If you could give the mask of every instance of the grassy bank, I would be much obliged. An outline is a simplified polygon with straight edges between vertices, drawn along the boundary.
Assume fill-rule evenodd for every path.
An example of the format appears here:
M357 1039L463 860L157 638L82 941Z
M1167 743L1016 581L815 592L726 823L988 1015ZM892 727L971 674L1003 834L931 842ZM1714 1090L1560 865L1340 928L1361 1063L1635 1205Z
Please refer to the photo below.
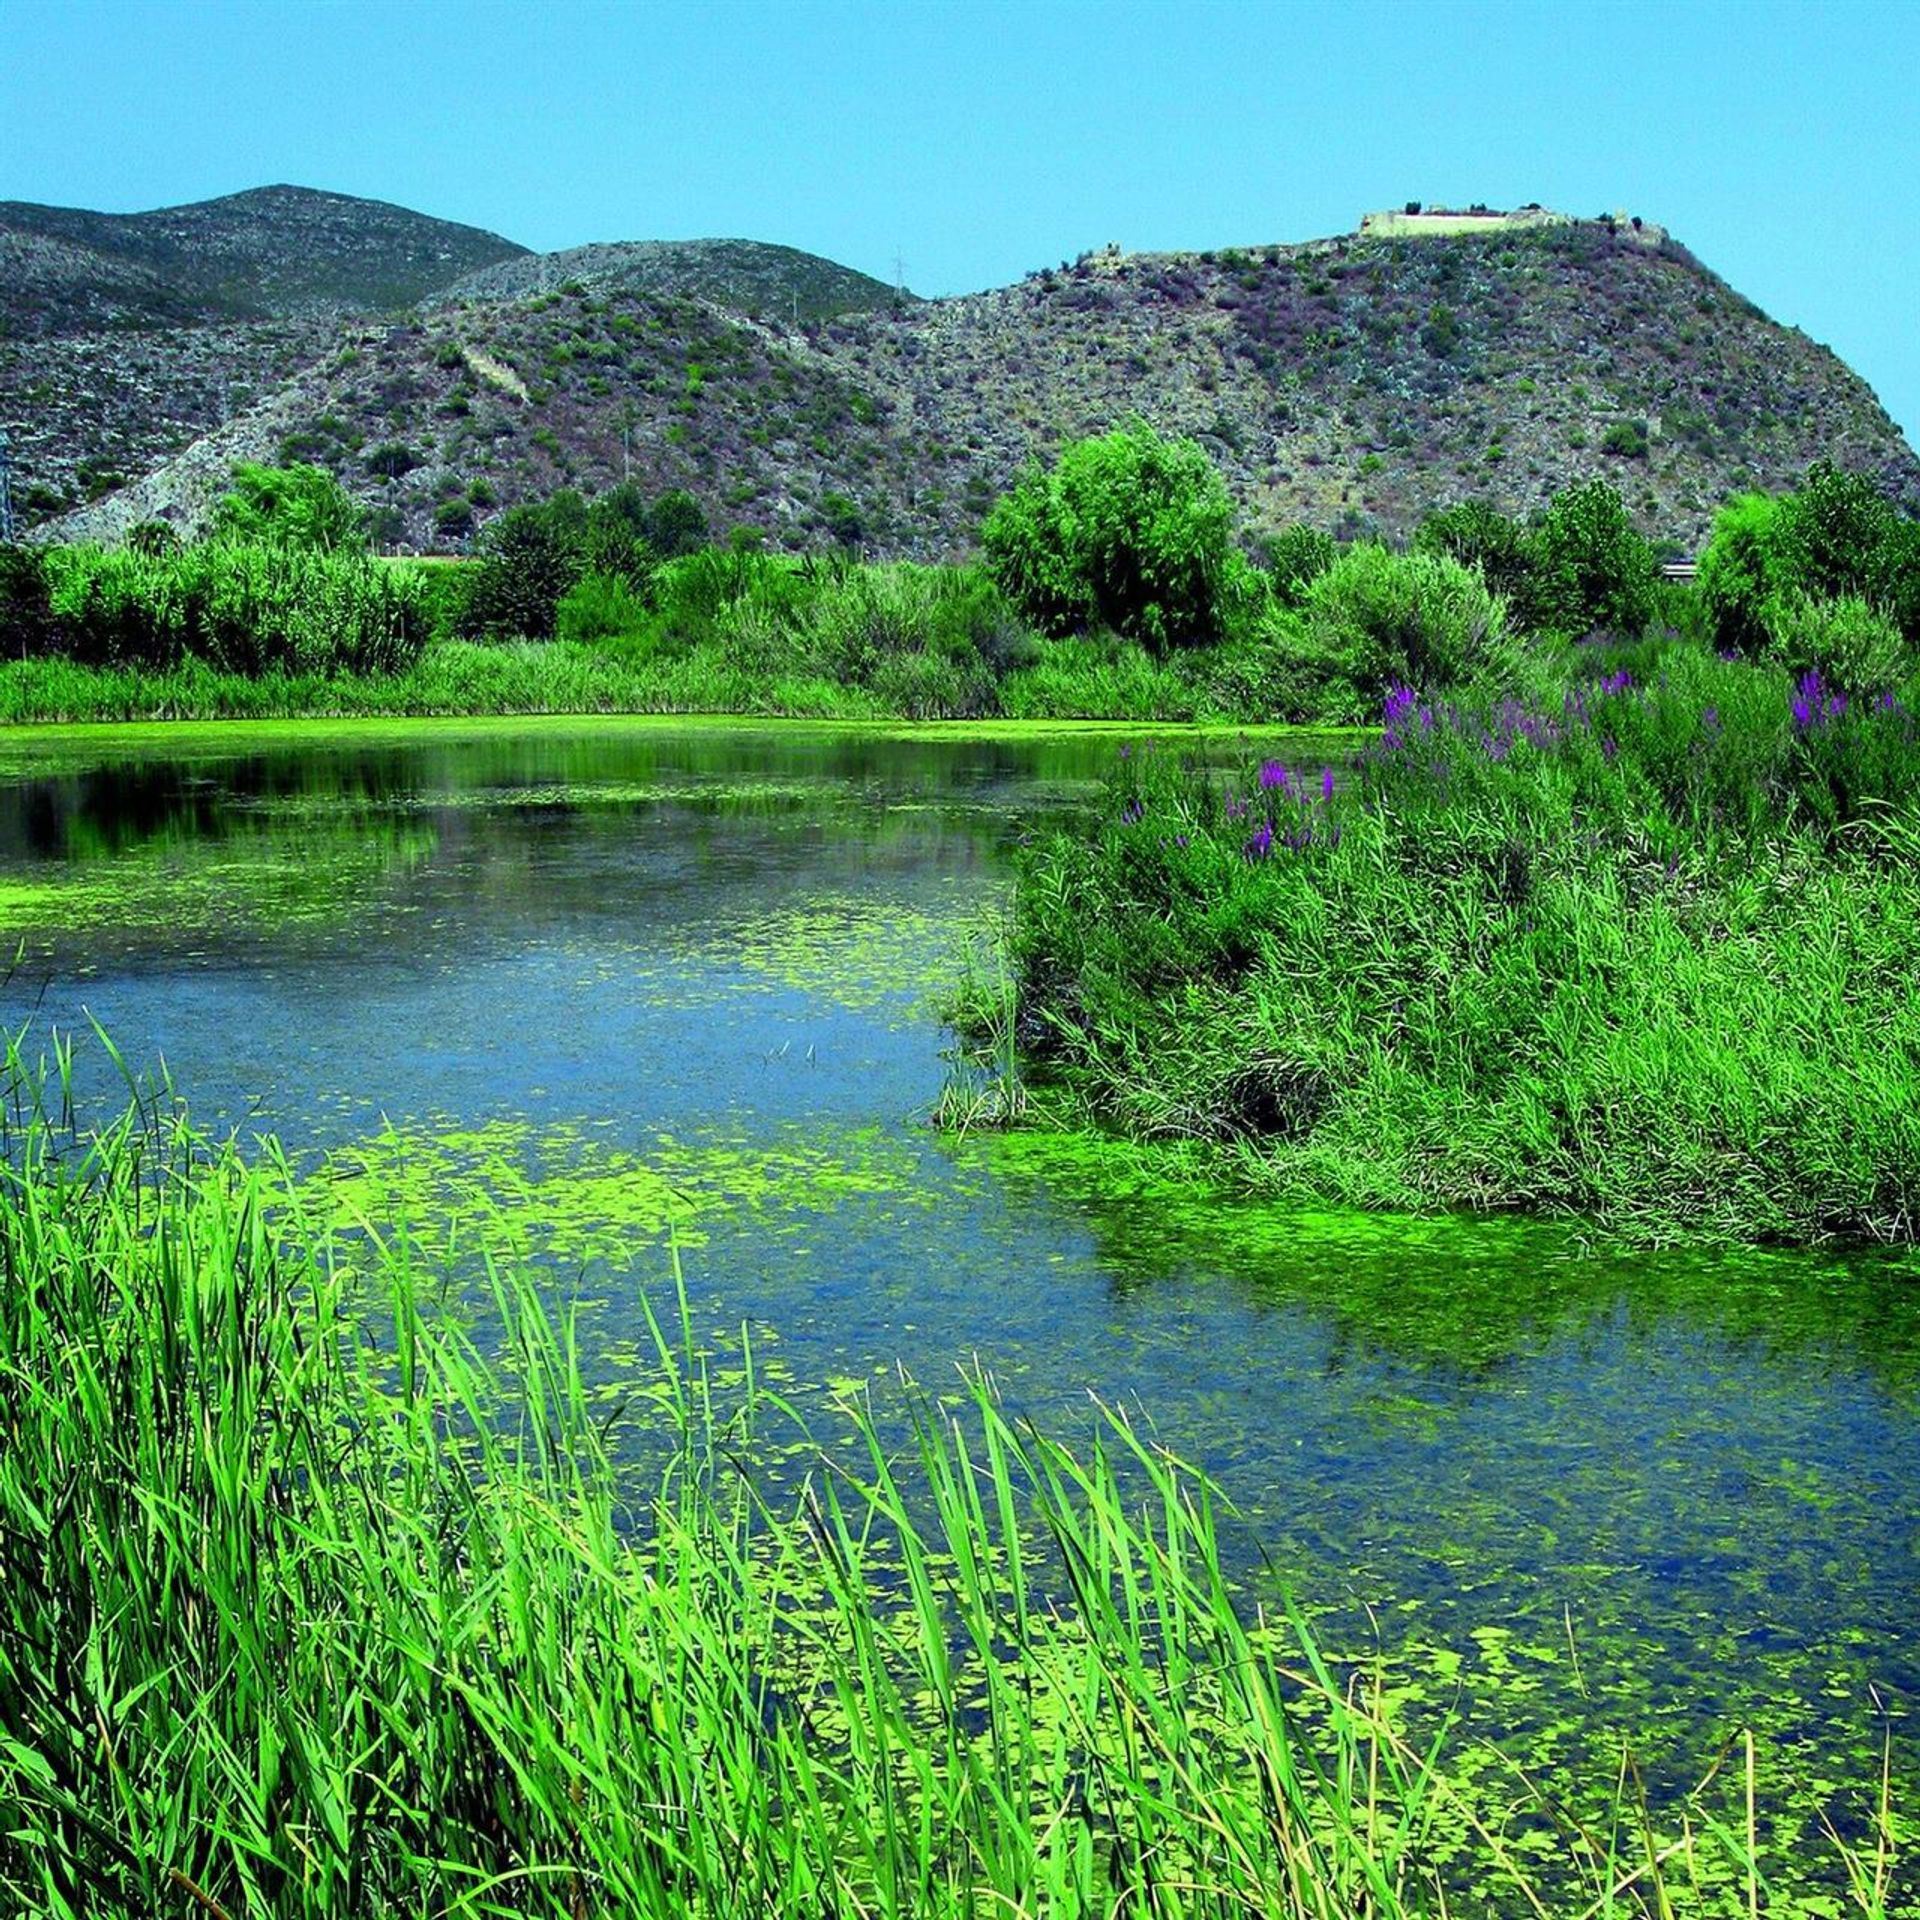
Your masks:
M1001 964L969 987L957 1016L1001 1065L992 1109L1031 1095L1041 1108L1146 1135L1211 1139L1239 1175L1272 1190L1390 1209L1466 1206L1582 1211L1635 1238L1911 1239L1920 1206L1920 759L1913 718L1894 698L1849 701L1807 678L1678 647L1643 688L1623 672L1576 688L1553 706L1431 704L1404 690L1388 700L1383 739L1338 773L1264 765L1227 784L1152 753L1121 762L1100 817L1028 855Z
M1378 1675L1329 1668L1300 1627L1232 1592L1208 1489L1116 1415L1078 1458L1007 1418L986 1386L922 1418L903 1453L854 1405L831 1444L799 1441L809 1469L797 1498L759 1475L757 1439L790 1417L752 1381L725 1393L668 1337L653 1371L611 1402L584 1384L576 1323L505 1274L471 1316L446 1312L400 1239L330 1238L301 1215L285 1170L210 1150L151 1109L84 1140L49 1119L15 1060L0 1201L0 1804L0 1893L9 1909L60 1916L464 1914L1415 1914L1456 1904L1510 1911L1748 1913L1817 1879L1867 1915L1902 1911L1892 1802L1871 1780L1838 1822L1849 1846L1772 1852L1750 1746L1703 1792L1644 1820L1628 1780L1601 1784L1592 1821L1516 1789L1495 1807L1455 1786L1445 1746L1397 1732Z

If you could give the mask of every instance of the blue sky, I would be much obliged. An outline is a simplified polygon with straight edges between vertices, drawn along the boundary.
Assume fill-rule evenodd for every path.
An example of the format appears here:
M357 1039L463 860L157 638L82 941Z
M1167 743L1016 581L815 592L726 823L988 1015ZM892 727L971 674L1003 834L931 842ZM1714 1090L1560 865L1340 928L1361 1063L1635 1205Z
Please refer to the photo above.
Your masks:
M1867 378L1912 438L1920 439L1920 220L1907 193L1920 178L1920 0L1555 5L1379 0L1362 8L1281 0L1021 0L672 4L665 0L0 0L0 197L132 211L283 180L394 201L546 248L606 239L740 235L802 246L933 295L1001 284L1090 246L1199 247L1308 238L1349 229L1361 211L1410 199L1542 203L1585 214L1619 206L1662 223L1764 310L1836 349Z

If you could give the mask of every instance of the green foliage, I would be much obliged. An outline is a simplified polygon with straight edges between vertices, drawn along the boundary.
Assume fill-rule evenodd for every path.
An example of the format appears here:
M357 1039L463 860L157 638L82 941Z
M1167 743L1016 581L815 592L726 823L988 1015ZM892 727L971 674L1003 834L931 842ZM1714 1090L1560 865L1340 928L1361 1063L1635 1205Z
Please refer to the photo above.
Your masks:
M364 465L368 473L391 480L398 480L422 464L420 456L407 444L397 441L387 441L376 446L365 457Z
M1647 424L1644 420L1618 421L1607 429L1600 442L1600 452L1610 456L1644 461L1648 457L1650 444Z
M982 529L982 542L993 577L1023 615L1044 632L1064 635L1097 621L1158 651L1219 638L1248 571L1230 544L1234 510L1223 483L1194 441L1166 441L1139 422L1067 448L1050 473L1034 468L992 511Z
M1901 515L1863 477L1818 462L1799 491L1779 498L1749 494L1729 504L1716 519L1712 539L1701 560L1699 585L1711 613L1717 644L1750 657L1761 656L1807 603L1851 598L1866 601L1892 621L1910 645L1920 644L1920 525Z
M329 552L364 547L366 538L364 517L333 473L322 467L300 464L277 468L243 462L234 468L231 488L218 503L212 520L212 539Z
M1530 575L1529 551L1524 529L1485 500L1469 499L1429 514L1414 534L1412 545L1414 552L1445 556L1477 571L1491 592L1504 596L1516 607L1524 607Z
M1004 956L1017 988L1006 1023L1025 1051L1028 1101L1065 1119L1233 1143L1232 1167L1259 1186L1298 1198L1387 1208L1474 1206L1580 1210L1629 1238L1912 1238L1920 1211L1920 868L1920 737L1898 704L1810 702L1783 673L1676 647L1650 688L1604 684L1550 705L1393 702L1384 739L1351 770L1267 766L1228 783L1152 754L1125 762L1096 818L1028 853Z
M400 670L416 658L430 631L431 615L418 568L380 563L363 553L331 552L301 545L263 546L229 538L160 555L87 547L53 548L45 558L52 622L44 648L92 666L168 667L189 658L229 672L380 673Z
M671 559L695 552L708 543L712 536L707 514L696 498L684 489L671 489L660 495L648 510L642 532L652 551L662 559Z
M1308 647L1332 668L1345 689L1344 710L1322 716L1350 721L1377 711L1381 699L1393 686L1448 688L1486 679L1508 685L1517 670L1518 650L1509 633L1505 608L1474 572L1444 555L1418 553L1399 555L1371 542L1352 546L1308 588L1303 611Z
M1331 534L1304 523L1294 523L1264 541L1264 555L1274 597L1281 605L1297 609L1303 604L1307 588L1333 565L1340 547Z
M487 523L478 537L476 559L463 573L463 597L456 624L463 636L518 636L541 641L553 636L558 605L585 573L585 508L578 495L555 495L549 502L512 507Z
M1763 610L1770 652L1796 675L1815 672L1827 687L1857 699L1889 692L1902 686L1914 674L1914 653L1891 618L1855 595L1823 599L1796 595L1776 597Z
M177 530L165 520L150 519L135 524L127 531L126 544L134 552L155 557L177 552L183 544Z
M460 539L470 534L475 526L471 504L463 497L456 497L442 502L434 511L432 524L436 534L445 539Z
M1533 630L1578 638L1598 629L1629 637L1642 632L1654 614L1659 568L1651 546L1634 528L1615 489L1597 479L1557 493L1528 533L1527 616Z
M1770 643L1765 610L1792 590L1782 526L1782 503L1772 496L1750 492L1732 499L1716 516L1710 540L1699 561L1696 586L1706 608L1717 646L1749 658L1759 657Z
M0 657L18 659L37 657L57 650L58 629L51 606L51 586L45 550L37 547L8 543L0 544Z

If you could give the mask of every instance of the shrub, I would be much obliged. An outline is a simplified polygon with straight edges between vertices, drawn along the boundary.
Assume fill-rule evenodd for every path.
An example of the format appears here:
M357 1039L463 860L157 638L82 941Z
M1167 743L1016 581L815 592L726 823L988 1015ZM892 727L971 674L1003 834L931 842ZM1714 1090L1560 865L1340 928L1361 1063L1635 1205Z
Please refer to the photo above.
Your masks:
M646 605L624 576L590 571L561 598L556 609L555 638L561 641L596 643L615 637L635 634L645 626L649 614Z
M1747 493L1728 502L1716 516L1709 542L1700 559L1696 584L1718 647L1754 659L1771 644L1764 611L1792 590L1781 534L1781 501L1761 493Z
M1654 615L1659 569L1651 546L1633 527L1616 490L1597 479L1559 492L1536 521L1527 540L1528 574L1526 614L1532 629L1576 638L1598 629L1628 636L1640 634Z
M712 537L707 513L695 496L683 489L671 489L659 496L648 510L640 530L654 553L664 560L698 552Z
M1281 605L1297 609L1303 603L1308 586L1335 563L1340 548L1330 533L1303 523L1295 523L1264 541L1264 552L1273 593Z
M1778 498L1749 494L1729 504L1718 516L1700 567L1700 583L1720 646L1754 658L1769 649L1783 617L1774 604L1857 598L1883 611L1910 644L1920 644L1920 526L1899 514L1863 477L1817 462L1800 491Z
M1194 441L1165 441L1142 422L1079 443L1066 450L1050 473L1034 468L994 509L981 531L993 578L1021 613L1045 632L1064 635L1097 621L1158 651L1219 637L1247 570L1231 546L1233 508L1222 481Z
M1374 543L1354 545L1308 588L1304 610L1309 649L1334 666L1349 692L1346 711L1323 718L1355 719L1377 710L1380 699L1394 686L1450 687L1489 677L1503 684L1513 679L1517 653L1508 631L1506 607L1470 569L1440 554L1397 555Z
M1618 421L1608 428L1600 443L1602 454L1623 458L1644 460L1648 457L1650 441L1647 424L1644 420Z
M35 657L58 650L58 629L52 610L47 565L42 549L8 543L0 545L0 650L6 657L21 658Z
M1797 676L1813 672L1829 687L1852 698L1870 697L1899 687L1913 670L1913 653L1890 617L1854 595L1824 601L1807 595L1777 596L1763 612L1771 652Z
M389 441L376 446L364 459L366 469L370 474L396 481L422 464L419 455L409 446L402 442Z
M231 488L217 503L210 532L215 539L333 551L366 545L366 518L330 470L300 463L280 468L242 462L234 467Z
M1516 606L1523 606L1530 576L1528 546L1523 528L1485 501L1471 498L1429 514L1413 536L1413 551L1448 557L1478 572L1490 591L1507 597Z
M477 540L478 558L465 572L458 628L464 636L552 638L559 603L584 574L583 503L558 495L544 504L513 507L487 524Z
M433 522L435 532L445 538L463 538L472 532L474 524L471 503L462 496L442 502L434 511Z

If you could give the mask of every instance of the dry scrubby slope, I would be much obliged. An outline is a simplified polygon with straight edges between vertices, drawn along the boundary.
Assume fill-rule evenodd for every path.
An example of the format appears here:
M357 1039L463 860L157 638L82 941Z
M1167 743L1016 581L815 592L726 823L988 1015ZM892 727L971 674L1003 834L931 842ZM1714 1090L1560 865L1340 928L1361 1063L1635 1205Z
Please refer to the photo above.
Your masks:
M0 203L0 423L9 431L27 513L94 495L150 471L311 363L335 344L343 315L406 307L465 273L525 251L500 236L349 196L279 185L152 213L121 215L12 202Z
M1028 460L1139 411L1160 428L1201 438L1258 528L1303 518L1340 530L1402 533L1432 507L1473 494L1526 510L1571 481L1599 473L1615 483L1647 532L1686 548L1700 543L1717 503L1737 487L1791 485L1819 457L1864 471L1907 503L1920 505L1920 464L1867 387L1828 350L1772 322L1671 242L1652 249L1586 223L1549 232L1420 241L1339 240L1198 255L1095 255L1004 289L950 300L886 303L800 327L717 303L719 261L663 269L647 248L583 249L571 271L537 260L507 262L395 327L365 329L150 482L62 529L109 533L157 510L192 522L230 458L318 458L370 503L391 509L412 544L434 545L434 513L480 489L480 512L568 484L598 491L628 474L646 488L691 487L721 525L754 524L784 545L818 544L855 524L869 551L934 556L966 550L985 508ZM369 453L397 440L420 464L396 481L369 471ZM483 300L474 291L526 276L545 290Z
M595 244L499 262L466 275L423 304L432 307L465 301L497 302L532 298L578 284L600 293L644 293L701 298L751 316L799 322L886 306L909 296L872 277L802 250L741 239L703 239Z

